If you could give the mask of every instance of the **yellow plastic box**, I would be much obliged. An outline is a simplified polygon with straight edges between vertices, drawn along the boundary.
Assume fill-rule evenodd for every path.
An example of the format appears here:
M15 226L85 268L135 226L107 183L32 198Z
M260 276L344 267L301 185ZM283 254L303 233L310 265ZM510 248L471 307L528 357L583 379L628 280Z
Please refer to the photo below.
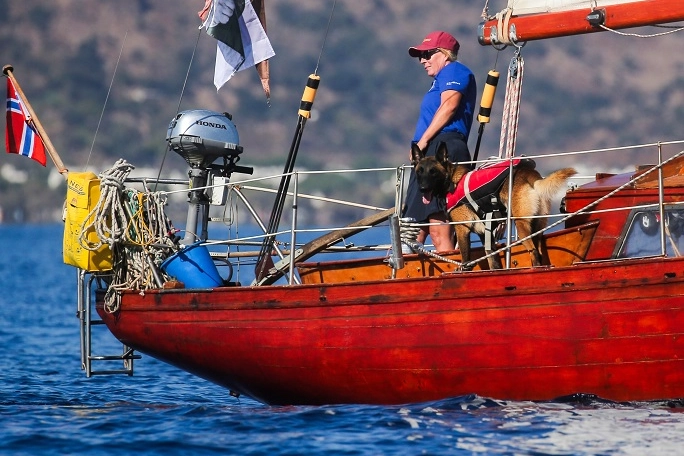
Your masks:
M79 243L82 227L92 224L92 220L86 220L91 212L97 205L100 195L100 180L93 172L83 172L79 173L69 172L67 182L67 189L65 205L65 222L63 242L63 262L87 271L106 271L112 269L112 257L110 247L106 243L96 250L92 251L85 248ZM86 239L94 244L99 241L96 231L92 227L87 230Z

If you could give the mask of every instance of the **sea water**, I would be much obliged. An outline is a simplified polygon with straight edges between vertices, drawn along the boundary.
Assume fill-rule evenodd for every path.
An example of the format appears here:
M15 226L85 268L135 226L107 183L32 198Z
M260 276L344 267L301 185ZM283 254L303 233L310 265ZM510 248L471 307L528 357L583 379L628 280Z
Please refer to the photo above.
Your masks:
M434 402L391 406L348 405L270 407L244 397L234 398L227 390L145 356L135 362L135 374L86 377L80 366L79 323L76 314L76 270L61 263L61 225L0 226L0 346L2 350L0 377L0 455L132 454L149 455L229 455L233 454L272 455L334 454L353 455L533 454L538 455L672 455L684 452L684 408L678 400L644 403L616 403L579 395L552 402L515 402L469 395ZM101 349L117 349L116 340Z

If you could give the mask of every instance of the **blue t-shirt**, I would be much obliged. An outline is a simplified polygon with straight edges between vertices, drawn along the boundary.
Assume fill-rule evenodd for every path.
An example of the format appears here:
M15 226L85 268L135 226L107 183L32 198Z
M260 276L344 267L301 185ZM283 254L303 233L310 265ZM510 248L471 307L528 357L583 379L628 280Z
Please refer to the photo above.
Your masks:
M435 76L431 87L424 97L420 108L420 112L413 140L415 143L420 139L432 120L441 102L441 93L447 90L456 90L462 94L462 99L450 123L443 128L440 132L459 132L468 138L472 124L476 101L476 83L473 72L461 63L457 61L449 63Z

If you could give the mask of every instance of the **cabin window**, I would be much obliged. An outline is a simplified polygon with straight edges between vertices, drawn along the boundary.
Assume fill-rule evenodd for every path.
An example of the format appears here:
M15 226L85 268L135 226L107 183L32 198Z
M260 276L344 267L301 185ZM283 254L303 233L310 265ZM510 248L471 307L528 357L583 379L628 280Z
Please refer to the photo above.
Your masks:
M622 241L618 248L617 258L633 258L658 255L662 254L661 241L661 231L660 214L657 209L634 209L628 218L629 222L621 237ZM678 206L665 206L664 210L666 222L665 227L665 247L667 256L681 256L684 250L684 209Z

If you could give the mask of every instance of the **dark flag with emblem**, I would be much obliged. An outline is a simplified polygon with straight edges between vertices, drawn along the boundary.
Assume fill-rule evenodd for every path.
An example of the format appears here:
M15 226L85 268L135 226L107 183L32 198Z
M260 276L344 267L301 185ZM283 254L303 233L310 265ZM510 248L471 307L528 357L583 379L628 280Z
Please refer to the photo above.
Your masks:
M214 79L214 83L218 90L238 71L257 65L275 55L260 18L264 18L263 0L258 1L259 15L250 0L206 0L204 9L199 14L207 33L218 40ZM266 64L262 64L259 72L265 92L269 97L270 93L268 82L268 68Z

